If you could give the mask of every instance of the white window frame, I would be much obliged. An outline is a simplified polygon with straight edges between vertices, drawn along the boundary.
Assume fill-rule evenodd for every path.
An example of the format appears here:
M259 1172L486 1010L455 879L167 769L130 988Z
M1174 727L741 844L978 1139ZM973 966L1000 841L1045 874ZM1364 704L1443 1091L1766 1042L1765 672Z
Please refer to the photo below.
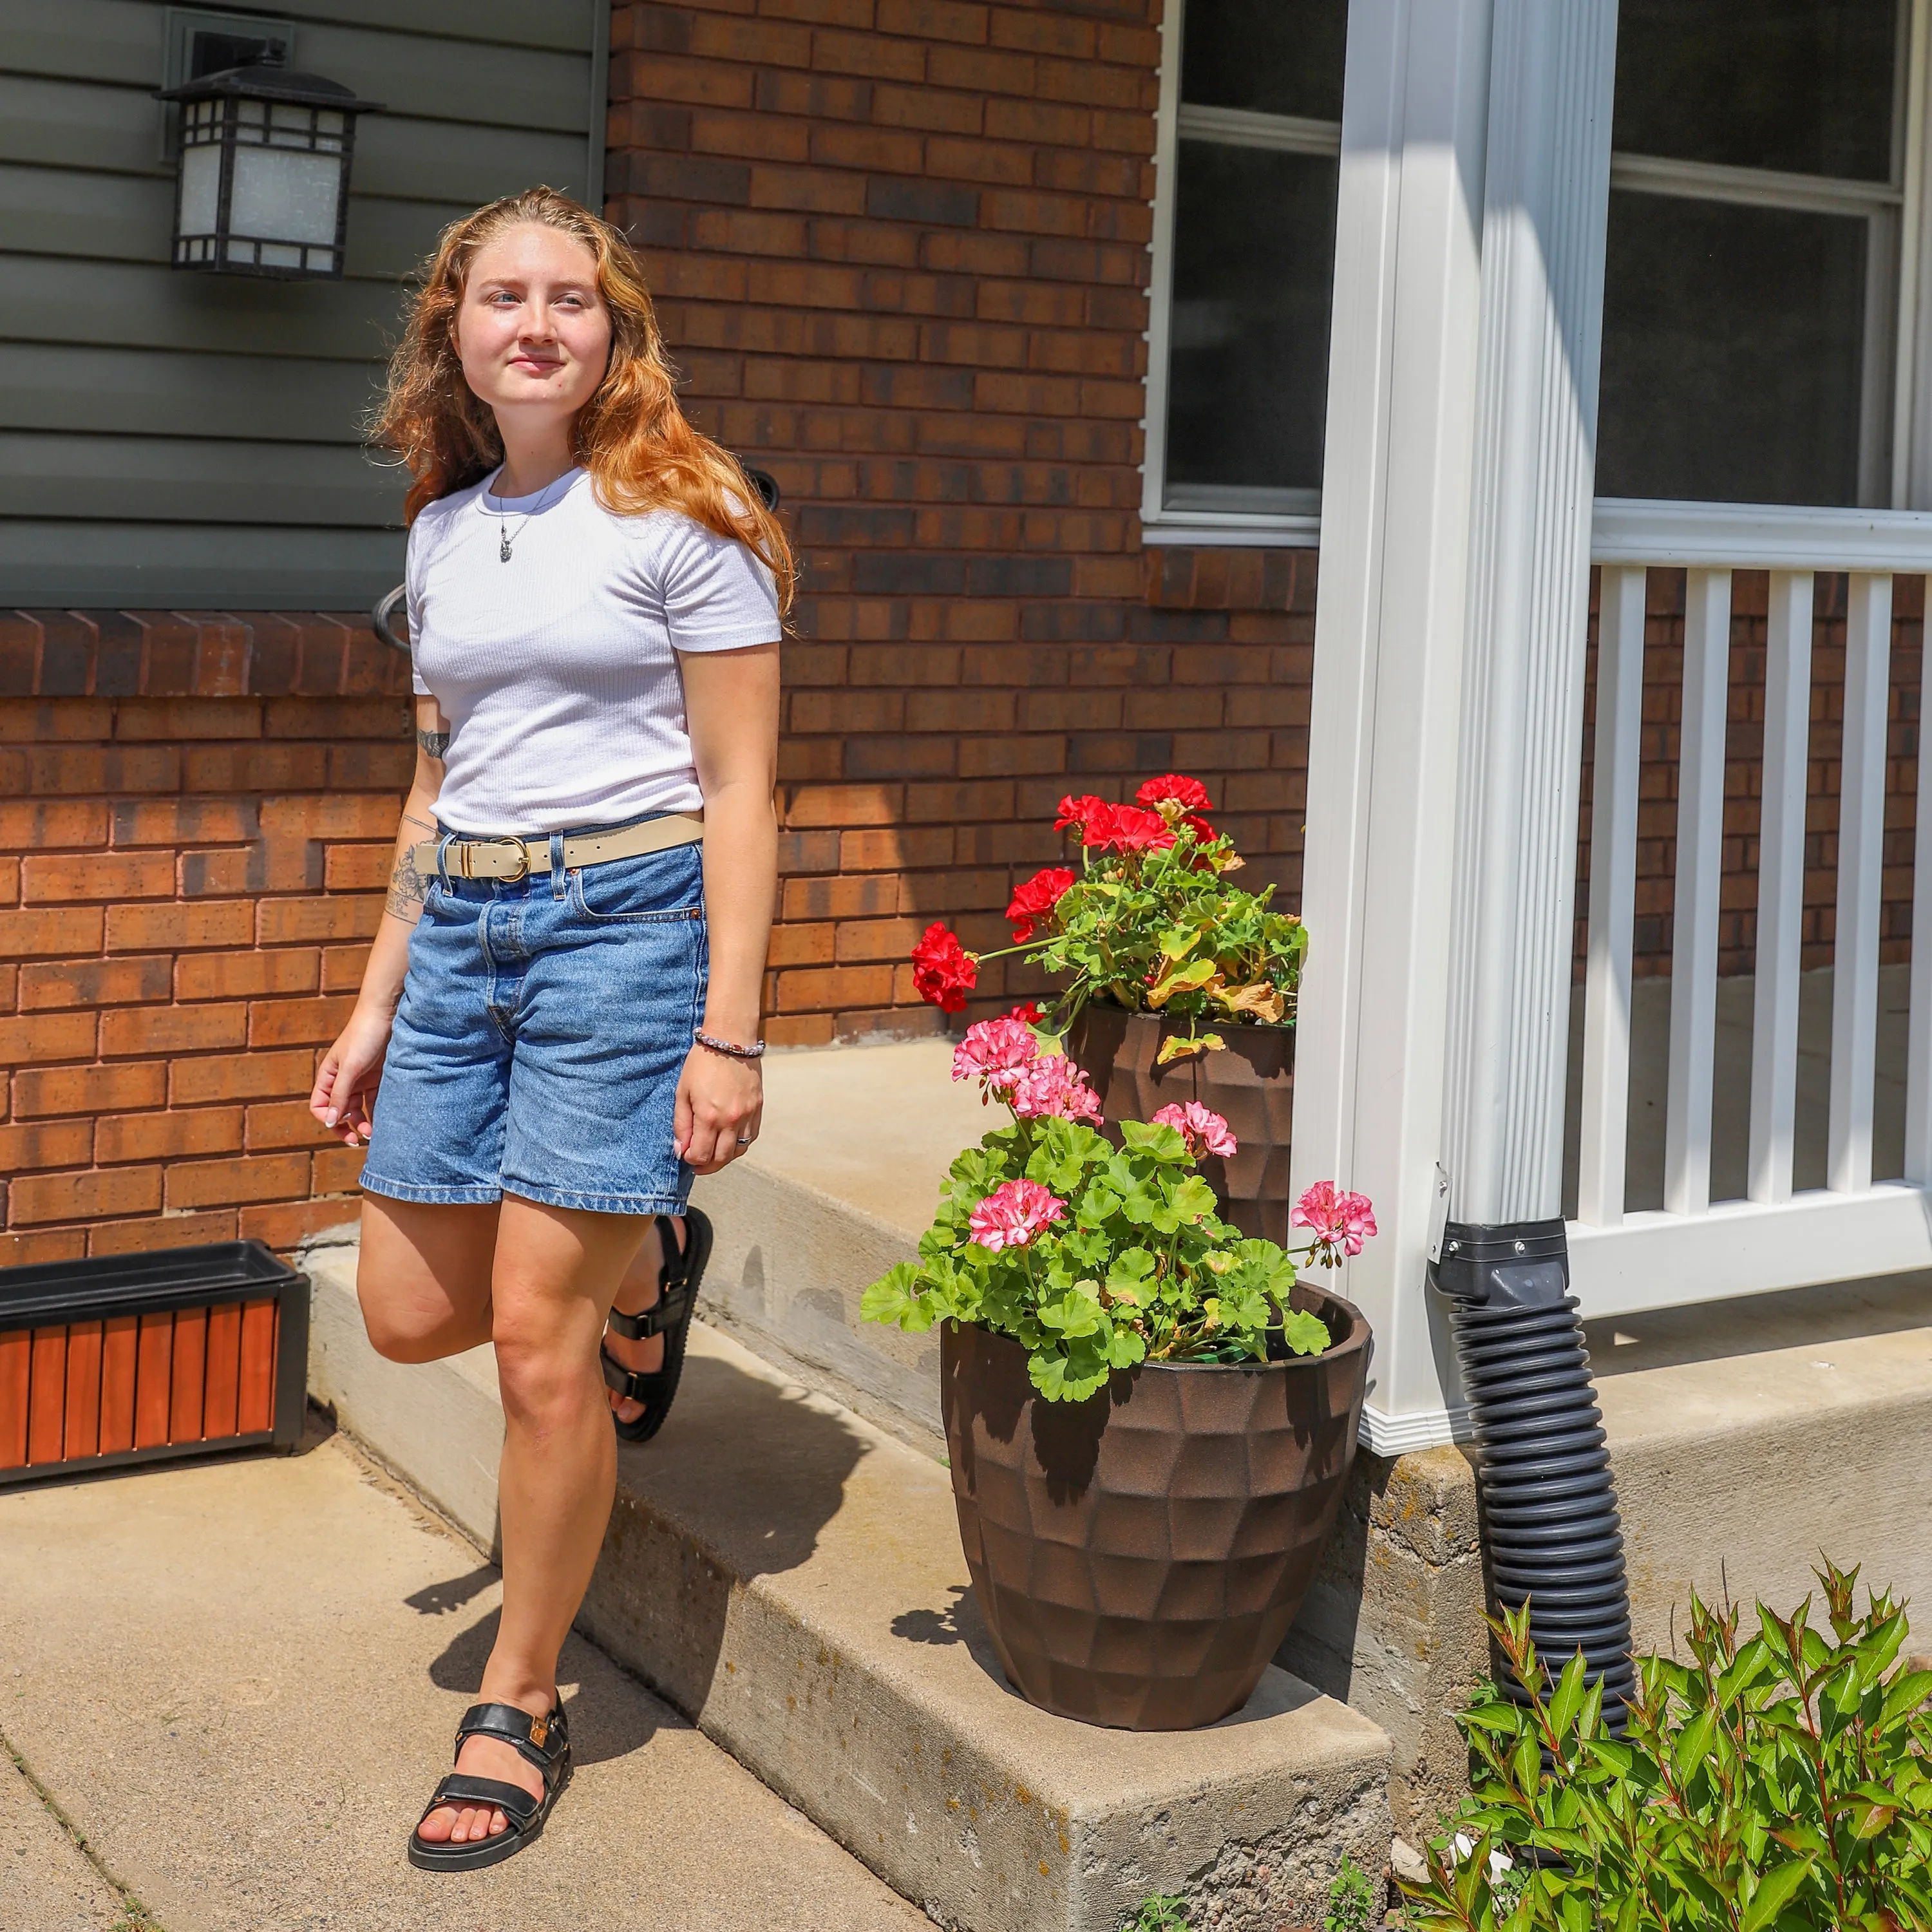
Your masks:
M1145 544L1312 548L1319 542L1318 490L1306 493L1316 501L1304 511L1243 509L1244 490L1198 489L1199 501L1185 506L1165 503L1165 474L1178 144L1183 136L1300 154L1339 157L1342 148L1340 123L1180 103L1184 0L1167 0L1162 21L1150 300L1142 512Z
M1872 507L1862 512L1818 506L1817 518L1834 530L1843 521L1932 510L1932 249L1925 232L1932 206L1932 150L1928 140L1928 67L1932 67L1932 0L1913 0L1902 10L1894 165L1889 183L1856 182L1618 153L1612 158L1611 186L1762 206L1869 214L1876 230L1894 223L1898 244L1869 250L1866 392L1861 429L1861 494ZM1169 0L1162 18L1141 515L1145 544L1312 548L1319 542L1320 514L1242 510L1237 502L1172 506L1164 502L1178 144L1184 135L1313 154L1340 153L1340 124L1181 104L1180 71L1185 0ZM1596 500L1598 550L1669 552L1678 532L1692 540L1715 518L1732 526L1771 512L1766 535L1803 548L1812 517L1808 507L1600 497Z

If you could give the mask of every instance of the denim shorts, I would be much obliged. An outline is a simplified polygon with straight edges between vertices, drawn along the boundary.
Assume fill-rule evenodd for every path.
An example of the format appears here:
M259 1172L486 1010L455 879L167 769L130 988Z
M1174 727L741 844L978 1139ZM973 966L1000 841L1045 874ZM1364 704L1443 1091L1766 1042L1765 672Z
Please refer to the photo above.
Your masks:
M374 1110L374 1126L361 1186L403 1202L487 1204L505 1193L566 1208L638 1215L681 1213L693 1174L674 1146L676 1085L702 1017L709 968L700 846L686 845L566 872L555 842L552 872L515 881L433 878L410 944L408 968Z

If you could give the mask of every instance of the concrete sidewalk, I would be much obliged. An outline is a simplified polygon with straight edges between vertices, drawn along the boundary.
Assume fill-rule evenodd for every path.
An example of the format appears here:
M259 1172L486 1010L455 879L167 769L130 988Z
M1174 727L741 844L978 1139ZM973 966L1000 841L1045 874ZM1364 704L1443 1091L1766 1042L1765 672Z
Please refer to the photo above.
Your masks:
M542 1842L502 1867L451 1879L416 1872L404 1859L404 1838L447 1761L455 1720L474 1696L497 1618L498 1573L339 1436L316 1433L296 1457L251 1456L0 1493L0 1738L72 1824L64 1829L12 1761L0 1755L0 1932L563 1932L634 1925L715 1932L915 1932L929 1922L598 1651L573 1636L562 1659L578 1772Z

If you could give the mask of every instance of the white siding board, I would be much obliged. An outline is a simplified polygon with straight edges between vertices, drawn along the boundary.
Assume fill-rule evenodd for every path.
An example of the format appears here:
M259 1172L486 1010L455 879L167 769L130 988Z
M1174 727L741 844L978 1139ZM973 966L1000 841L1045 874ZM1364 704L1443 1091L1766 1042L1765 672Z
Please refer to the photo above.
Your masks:
M603 112L592 99L600 0L302 0L272 10L296 23L295 64L339 80L393 110L360 124L350 203L347 280L304 284L177 273L167 266L174 172L162 156L163 0L0 0L0 280L10 296L0 316L0 603L355 607L394 583L400 568L400 480L373 466L359 446L400 316L399 286L448 223L479 202L540 182L582 194Z
M357 445L358 428L378 398L382 372L371 363L117 349L64 344L27 345L0 343L0 429L191 436Z

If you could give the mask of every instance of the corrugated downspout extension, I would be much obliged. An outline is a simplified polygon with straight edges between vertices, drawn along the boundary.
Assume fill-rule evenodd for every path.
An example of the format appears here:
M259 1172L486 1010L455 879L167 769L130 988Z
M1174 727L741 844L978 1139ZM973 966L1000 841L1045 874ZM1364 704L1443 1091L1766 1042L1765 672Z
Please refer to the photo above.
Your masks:
M1432 1279L1450 1304L1454 1338L1479 1449L1478 1498L1491 1581L1499 1603L1513 1610L1529 1602L1532 1635L1553 1675L1580 1647L1592 1679L1603 1683L1606 1713L1617 1724L1635 1688L1628 1594L1620 1524L1604 1430L1592 1382L1576 1299L1570 1294L1564 1223L1560 1220L1489 1226L1448 1223Z

